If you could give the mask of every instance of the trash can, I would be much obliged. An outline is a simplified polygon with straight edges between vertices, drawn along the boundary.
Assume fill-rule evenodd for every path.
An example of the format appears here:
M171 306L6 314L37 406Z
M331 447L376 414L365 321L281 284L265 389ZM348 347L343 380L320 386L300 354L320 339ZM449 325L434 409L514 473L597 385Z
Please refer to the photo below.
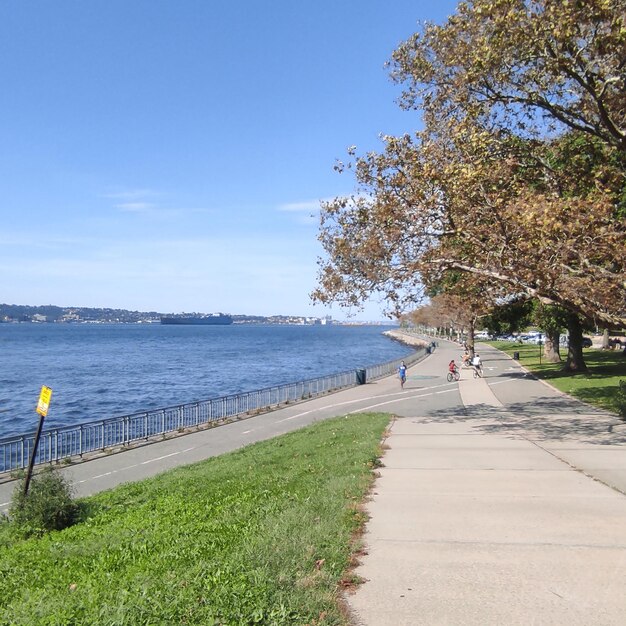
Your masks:
M513 359L515 360L519 360L519 353L520 352L516 351L514 352L513 353Z
M357 384L361 385L366 383L366 370L364 369L357 369L356 372L356 380Z

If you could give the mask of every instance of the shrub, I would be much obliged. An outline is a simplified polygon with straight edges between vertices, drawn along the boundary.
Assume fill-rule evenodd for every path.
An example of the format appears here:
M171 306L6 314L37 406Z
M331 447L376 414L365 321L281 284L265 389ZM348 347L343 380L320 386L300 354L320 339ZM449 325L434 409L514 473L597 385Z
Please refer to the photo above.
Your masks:
M13 493L9 510L9 516L17 531L24 536L36 535L53 530L61 530L70 526L76 522L78 517L78 505L73 501L72 487L60 472L52 467L46 467L41 473L32 477L29 488L28 494L24 496L24 490L25 476L19 480Z

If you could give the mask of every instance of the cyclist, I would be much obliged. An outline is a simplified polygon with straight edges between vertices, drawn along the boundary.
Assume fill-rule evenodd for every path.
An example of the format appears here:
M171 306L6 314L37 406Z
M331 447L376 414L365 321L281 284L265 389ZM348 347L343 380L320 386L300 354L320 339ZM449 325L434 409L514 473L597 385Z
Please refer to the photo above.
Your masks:
M454 360L449 362L448 368L447 381L449 382L456 381L460 380L460 375L457 368L456 364Z
M398 375L400 380L401 386L401 388L403 388L406 381L406 374L407 368L404 362L405 361L402 361L398 369Z
M473 368L479 376L482 376L482 362L479 354L477 353L476 353L473 358L471 363Z
M465 368L466 367L470 365L470 355L468 350L466 350L463 355L462 358L462 364Z

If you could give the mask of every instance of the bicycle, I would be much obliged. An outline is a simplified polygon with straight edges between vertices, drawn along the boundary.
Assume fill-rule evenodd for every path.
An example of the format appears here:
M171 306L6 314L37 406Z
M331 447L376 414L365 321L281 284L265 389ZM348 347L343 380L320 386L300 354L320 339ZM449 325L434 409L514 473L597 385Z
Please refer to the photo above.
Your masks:
M455 381L459 381L460 379L460 374L458 370L454 370L454 372L450 371L448 371L447 377L447 381L450 382Z
M473 365L473 370L474 370L473 374L473 378L482 378L483 375L482 368L481 368L474 366Z

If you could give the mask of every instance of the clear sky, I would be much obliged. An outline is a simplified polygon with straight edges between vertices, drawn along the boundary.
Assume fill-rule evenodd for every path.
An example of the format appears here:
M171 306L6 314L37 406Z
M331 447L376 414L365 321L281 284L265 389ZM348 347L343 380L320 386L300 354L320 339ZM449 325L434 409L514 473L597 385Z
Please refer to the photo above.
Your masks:
M309 296L316 283L317 259L323 252L317 240L319 201L354 191L354 177L333 172L336 159L345 159L348 146L356 145L359 152L381 148L379 135L407 132L420 126L418 114L401 111L395 102L401 89L392 83L384 66L394 49L417 29L418 20L441 22L455 9L456 0L2 0L0 8L0 302L14 304L105 307L164 312L222 312L234 314L332 315L336 318L382 319L381 306L373 301L362 312L312 306Z

